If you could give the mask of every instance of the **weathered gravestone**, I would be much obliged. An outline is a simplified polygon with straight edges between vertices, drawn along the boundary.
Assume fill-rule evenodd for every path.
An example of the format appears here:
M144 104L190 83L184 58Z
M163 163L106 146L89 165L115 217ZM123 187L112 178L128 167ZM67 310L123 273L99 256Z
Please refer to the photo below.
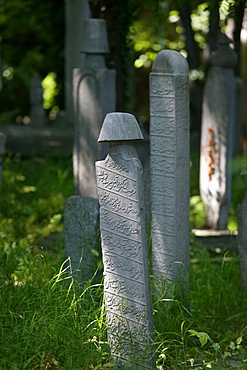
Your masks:
M64 208L64 240L66 257L70 259L71 267L73 276L76 281L83 284L94 276L97 268L97 265L101 258L100 249L99 220L99 207L98 200L93 198L78 196L71 196L65 201Z
M115 110L115 71L106 69L103 55L109 51L106 30L105 21L101 19L89 19L85 21L82 45L82 51L84 55L84 63L83 68L76 68L73 72L73 89L75 120L75 129L73 159L74 177L75 193L78 195L97 197L97 193L94 162L104 158L105 147L98 144L97 140L103 118L107 113Z
M96 172L100 209L100 223L104 272L104 288L108 337L112 355L118 366L131 369L155 369L155 363L152 345L153 327L148 262L148 256L146 240L142 174L142 167L137 155L134 142L143 139L142 134L133 115L125 113L109 113L105 119L99 137L99 142L110 142L110 151L105 160L96 162Z
M229 208L231 200L231 163L233 151L234 135L234 113L235 83L233 69L236 63L237 59L235 52L228 45L232 42L226 35L220 35L218 48L211 58L212 65L205 85L203 101L203 107L201 137L200 176L200 191L202 199L206 207L206 219L208 227L214 229L227 229Z
M241 288L245 291L247 291L247 171L243 171L241 174L242 177L246 187L245 196L241 204L239 205L238 210L238 250L240 270Z
M189 102L188 79L188 66L184 57L176 51L165 50L160 52L154 62L150 76L150 157L151 191L152 235L152 264L153 274L156 278L156 282L160 286L167 282L168 286L176 281L184 291L189 269L189 237L190 233L189 214L190 179L189 144Z
M31 108L30 117L31 125L37 127L43 127L45 123L46 117L45 111L43 107L43 89L41 83L41 78L39 74L35 73L31 82L30 96L30 100Z

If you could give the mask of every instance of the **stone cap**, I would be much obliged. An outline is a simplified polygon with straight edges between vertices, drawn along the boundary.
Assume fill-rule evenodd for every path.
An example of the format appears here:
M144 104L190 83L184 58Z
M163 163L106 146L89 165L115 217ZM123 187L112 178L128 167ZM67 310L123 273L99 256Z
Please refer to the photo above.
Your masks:
M236 52L228 46L234 42L224 34L220 34L218 42L218 46L216 51L212 53L210 60L211 60L212 65L221 67L226 68L234 68L237 62L237 56Z
M98 142L111 142L130 141L134 141L143 140L143 136L139 126L136 119L133 115L128 113L123 113L115 112L113 113L108 113L105 118L99 135Z
M81 48L81 52L91 54L104 54L109 52L108 40L105 20L103 19L99 19L91 18L84 21L83 28L82 41Z

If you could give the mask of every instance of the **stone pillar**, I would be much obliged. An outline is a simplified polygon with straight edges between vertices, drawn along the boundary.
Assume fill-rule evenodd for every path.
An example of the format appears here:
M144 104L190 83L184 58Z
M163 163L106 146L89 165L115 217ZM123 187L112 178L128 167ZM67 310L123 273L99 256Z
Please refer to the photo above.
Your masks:
M68 123L73 124L73 91L72 82L73 78L72 73L73 69L76 68L81 67L83 62L82 58L82 54L80 54L81 46L81 39L84 32L84 20L90 18L90 9L88 0L75 0L71 1L65 1L65 21L66 25L65 44L65 98L66 118Z
M99 223L99 207L98 200L90 197L72 196L65 201L64 208L64 235L65 253L66 257L70 259L71 272L76 282L83 284L92 278L96 272L98 263L101 259L100 246Z
M245 184L246 191L245 192L245 196L242 203L239 205L238 210L238 250L240 270L240 276L241 288L245 291L247 291L247 171L242 171L241 176Z
M39 74L35 73L31 82L30 97L31 108L30 117L30 121L32 126L37 127L43 127L45 124L46 119L46 115L45 111L43 107L43 89L41 83L41 78Z
M214 229L227 229L228 221L228 216L231 199L231 162L233 153L234 137L234 114L235 84L233 68L237 60L236 54L229 46L231 40L226 36L222 34L219 39L219 45L217 50L211 57L212 66L208 75L204 90L202 119L201 142L200 171L200 191L202 199L206 207L206 213L207 227Z
M188 78L188 66L184 57L176 51L165 50L160 52L154 62L150 76L150 150L151 196L152 230L152 265L153 273L159 286L167 282L169 284L176 282L180 284L183 291L186 286L187 275L189 270L189 244L190 225L189 221L190 173L189 138L189 101Z
M100 209L100 223L104 269L104 288L108 339L112 355L118 366L133 369L155 369L154 351L152 347L153 327L148 262L148 255L145 228L145 219L142 174L142 167L137 155L134 142L143 138L139 127L135 119L131 114L123 113L109 113L105 119L99 137L99 142L110 142L110 151L105 160L96 162L96 172Z
M74 69L73 80L73 89L75 120L75 130L73 158L75 194L97 198L97 196L94 162L104 157L105 146L99 146L97 142L98 135L104 116L108 113L115 110L115 71L106 69L103 54L108 52L108 44L106 30L105 21L101 19L90 19L85 22L84 28L85 32L82 41L82 49L85 59L84 68L80 69Z

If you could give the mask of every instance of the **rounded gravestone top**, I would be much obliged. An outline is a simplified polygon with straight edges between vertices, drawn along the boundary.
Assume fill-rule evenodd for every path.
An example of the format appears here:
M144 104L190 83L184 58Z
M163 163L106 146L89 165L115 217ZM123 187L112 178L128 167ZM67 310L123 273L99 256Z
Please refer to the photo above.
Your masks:
M91 54L104 54L109 52L108 39L107 37L106 24L104 19L96 19L92 18L84 21L83 28L82 41L81 48L81 52Z
M108 113L105 118L99 135L98 142L112 142L129 141L133 141L142 140L143 136L139 126L134 116L128 113L123 113L116 112L112 113Z
M158 54L155 60L154 61L152 68L152 72L156 73L175 74L179 75L180 74L187 74L188 72L188 64L186 60L181 53L178 52L173 50L163 50L158 53Z
M236 52L229 46L234 42L224 34L220 34L218 44L217 50L216 51L212 53L211 60L212 65L221 67L226 68L234 68L237 62L237 56Z

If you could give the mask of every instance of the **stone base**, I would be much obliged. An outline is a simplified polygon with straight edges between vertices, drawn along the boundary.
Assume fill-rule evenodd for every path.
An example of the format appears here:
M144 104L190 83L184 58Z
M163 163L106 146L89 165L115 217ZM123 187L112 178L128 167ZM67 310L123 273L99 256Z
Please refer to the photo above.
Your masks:
M228 250L237 252L237 246L238 242L237 239L238 233L237 231L219 230L214 230L206 229L208 230L193 229L192 232L194 239L192 245L192 246L199 247L203 247L211 249L214 249L219 248L225 251Z
M67 157L72 155L73 141L73 127L69 128L55 126L35 127L12 124L0 125L0 132L7 134L6 147L6 152L13 154L20 154L24 156L47 155L54 157Z

